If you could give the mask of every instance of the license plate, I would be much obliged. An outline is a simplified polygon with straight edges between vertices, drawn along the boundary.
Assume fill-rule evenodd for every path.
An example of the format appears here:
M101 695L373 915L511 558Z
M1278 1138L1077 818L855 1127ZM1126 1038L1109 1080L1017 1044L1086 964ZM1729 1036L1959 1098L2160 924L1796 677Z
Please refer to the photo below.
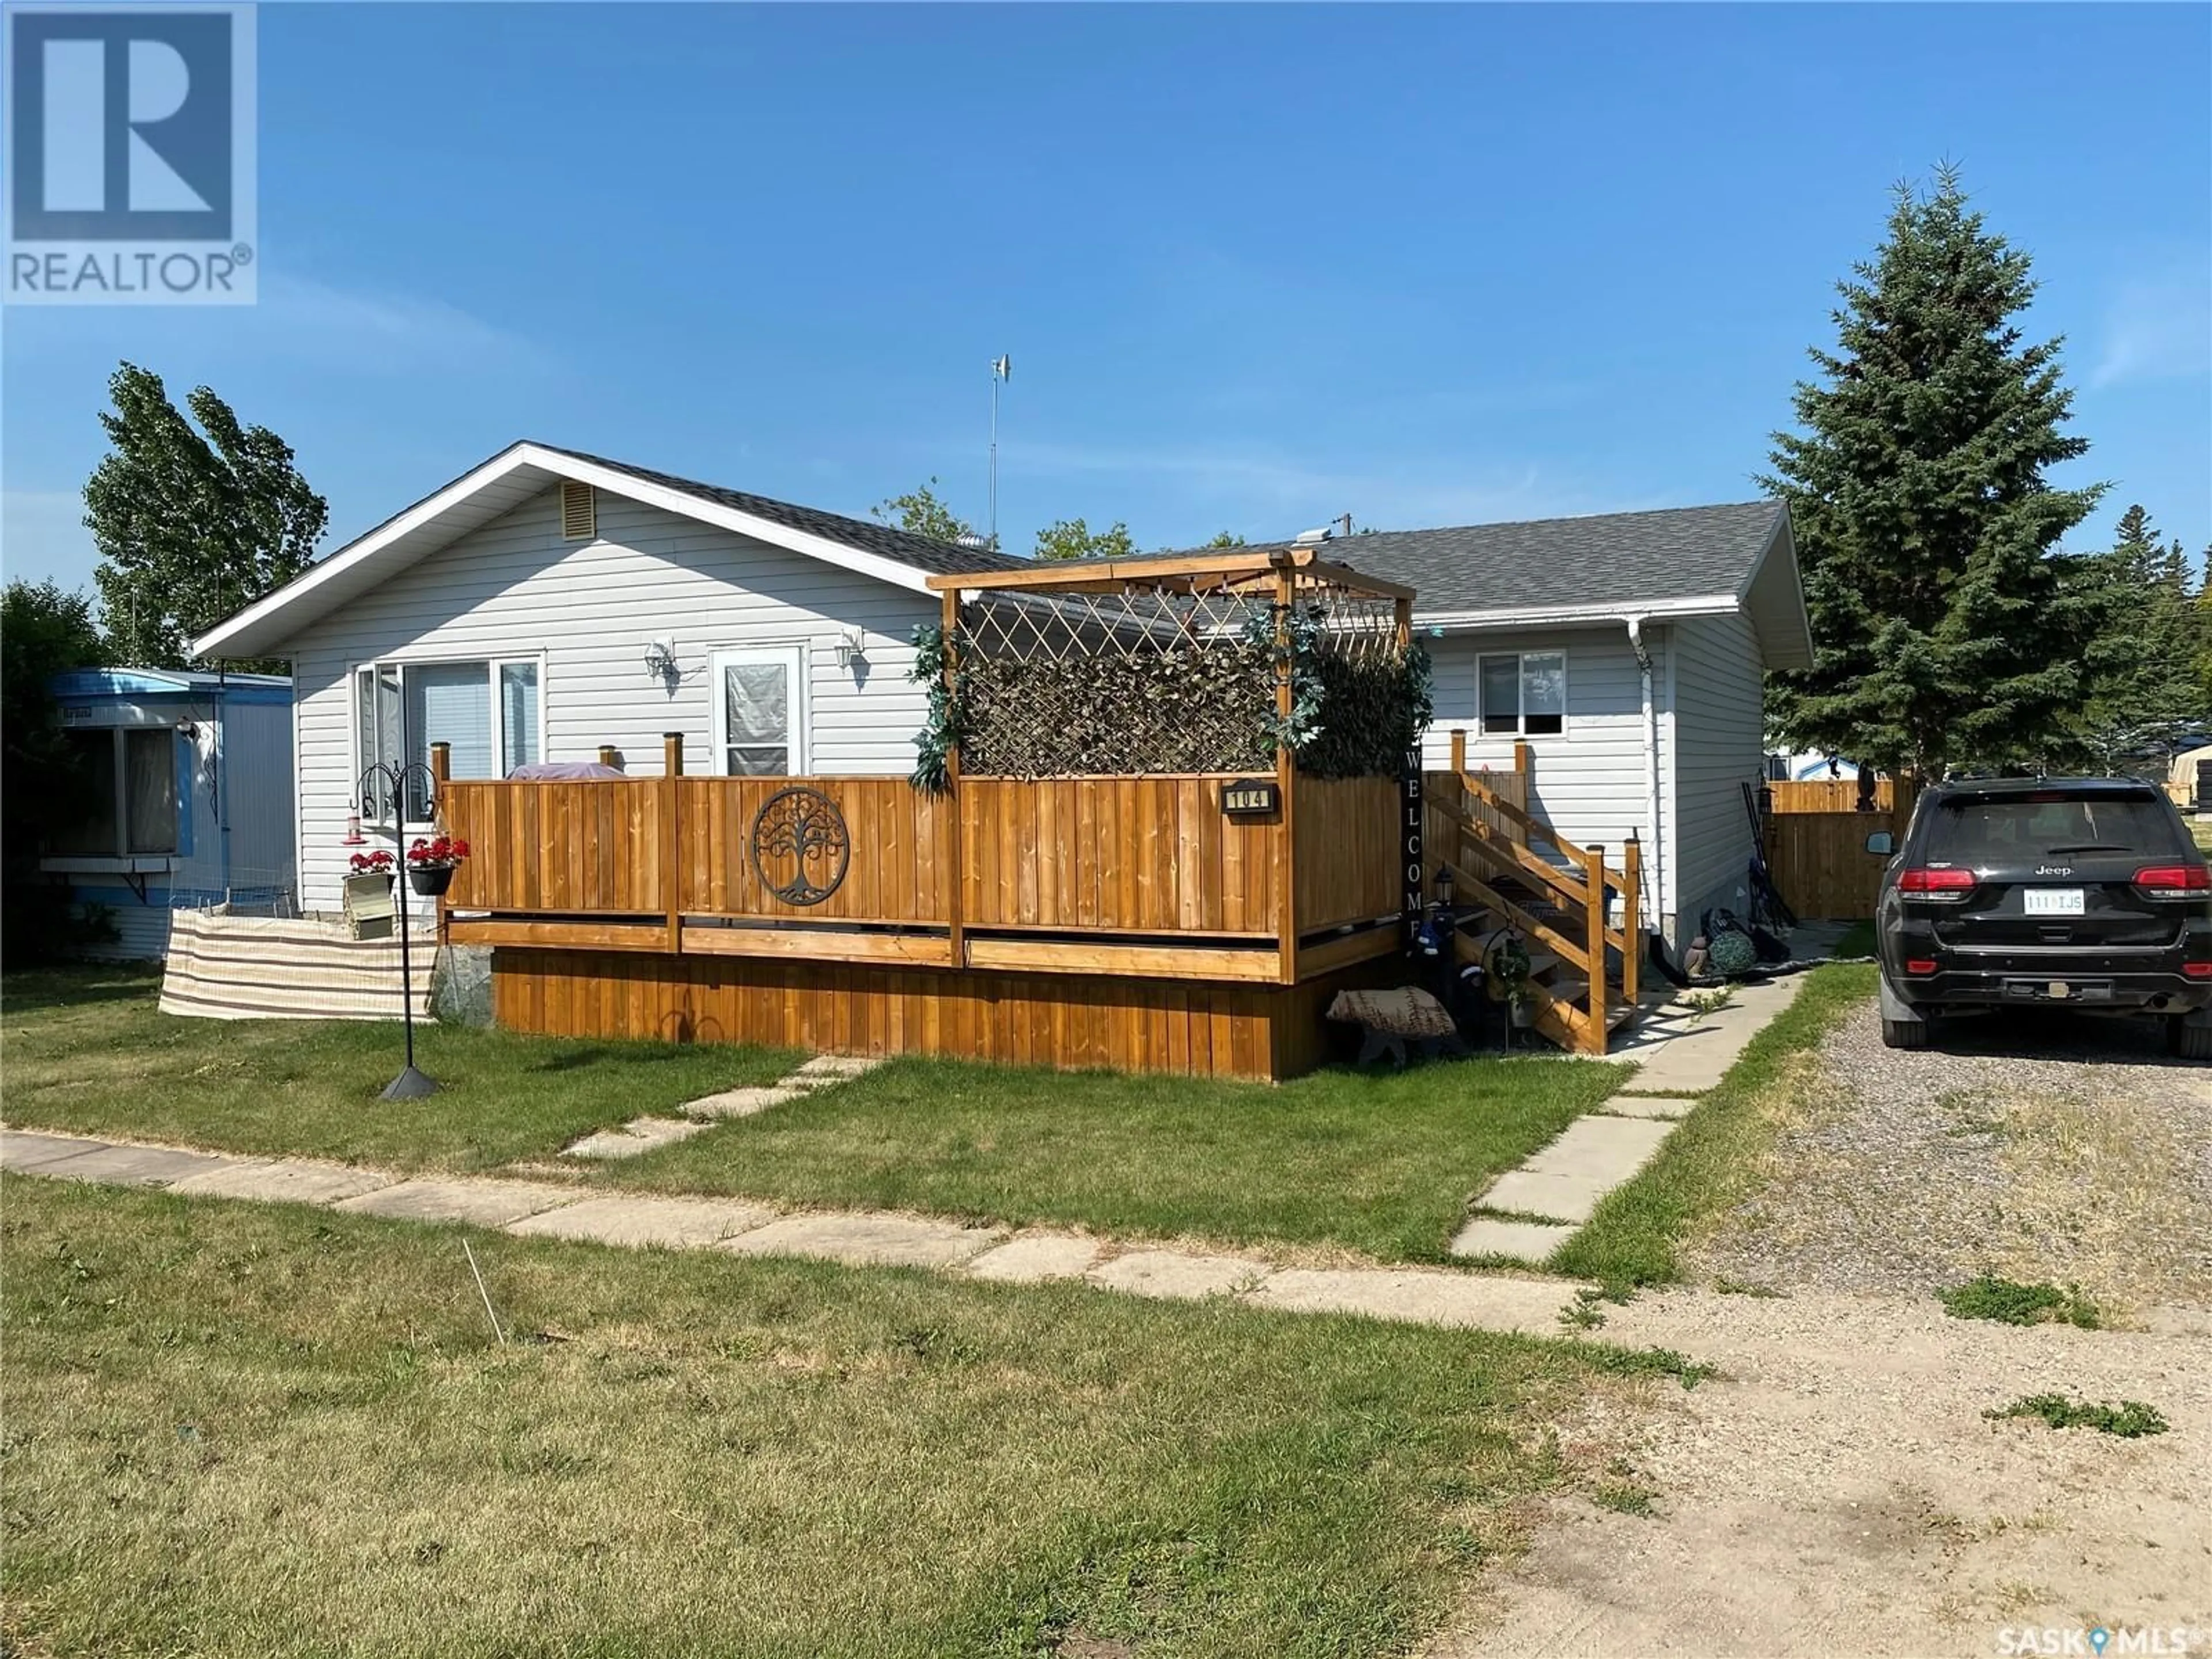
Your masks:
M2085 914L2085 890L2078 888L2031 888L2024 890L2025 914L2033 916L2081 917Z

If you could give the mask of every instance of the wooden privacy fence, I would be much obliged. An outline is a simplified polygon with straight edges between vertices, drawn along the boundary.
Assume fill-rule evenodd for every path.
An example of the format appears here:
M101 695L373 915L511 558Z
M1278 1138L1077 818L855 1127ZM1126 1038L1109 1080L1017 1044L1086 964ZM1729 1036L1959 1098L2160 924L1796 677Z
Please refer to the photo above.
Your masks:
M1817 779L1799 781L1770 781L1765 786L1771 811L1778 814L1855 811L1858 799L1859 784L1853 779ZM1884 814L1894 810L1896 788L1890 779L1881 779L1875 783L1875 810Z
M1261 816L1230 815L1222 805L1228 775L1041 779L962 778L956 793L928 793L898 777L684 777L679 742L671 740L662 778L502 781L441 780L438 790L444 827L472 846L445 896L441 926L459 943L1056 971L1107 972L1277 982L1394 951L1401 892L1397 841L1401 787L1395 779L1300 780L1289 806ZM811 903L775 892L752 855L756 821L773 796L795 787L828 798L844 829L841 879Z
M1767 816L1765 828L1766 860L1772 880L1792 911L1802 919L1856 920L1873 916L1887 859L1866 851L1866 841L1875 832L1887 831L1901 842L1917 794L1909 781L1899 790L1886 780L1881 786L1881 811L1776 811Z

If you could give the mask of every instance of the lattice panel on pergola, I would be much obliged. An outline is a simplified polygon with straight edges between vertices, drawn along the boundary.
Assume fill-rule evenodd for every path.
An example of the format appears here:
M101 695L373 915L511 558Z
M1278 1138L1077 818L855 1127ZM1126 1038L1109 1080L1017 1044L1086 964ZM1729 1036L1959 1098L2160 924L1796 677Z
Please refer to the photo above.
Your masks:
M961 605L954 652L963 708L963 769L973 775L1016 776L1254 771L1273 765L1280 654L1273 574L1103 584L1095 592L982 591ZM1291 634L1300 659L1332 658L1346 668L1396 660L1399 650L1392 600L1310 582L1301 584L1291 613Z

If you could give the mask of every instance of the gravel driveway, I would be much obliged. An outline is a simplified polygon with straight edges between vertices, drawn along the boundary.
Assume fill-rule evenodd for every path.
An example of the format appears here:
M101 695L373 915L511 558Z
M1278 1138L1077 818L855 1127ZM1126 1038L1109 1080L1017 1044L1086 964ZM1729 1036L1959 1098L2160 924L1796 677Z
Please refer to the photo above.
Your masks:
M2054 1014L1963 1022L1945 1034L1943 1050L1906 1053L1883 1048L1871 1002L1850 1018L1774 1096L1781 1131L1766 1163L1765 1188L1691 1254L1695 1270L1709 1282L1793 1289L1931 1292L1986 1269L2014 1279L2075 1284L2120 1320L2160 1304L2212 1307L2212 1067L2168 1058L2155 1024Z

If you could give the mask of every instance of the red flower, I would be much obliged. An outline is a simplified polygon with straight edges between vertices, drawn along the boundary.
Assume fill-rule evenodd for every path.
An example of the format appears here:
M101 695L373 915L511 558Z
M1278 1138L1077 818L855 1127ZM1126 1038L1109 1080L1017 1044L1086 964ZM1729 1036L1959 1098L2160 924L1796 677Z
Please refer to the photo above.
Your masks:
M380 849L366 854L356 854L349 857L349 868L353 874L389 874L394 867L394 859L390 852Z
M441 834L433 839L417 839L408 848L407 857L410 866L422 868L441 868L457 865L469 855L468 843Z

